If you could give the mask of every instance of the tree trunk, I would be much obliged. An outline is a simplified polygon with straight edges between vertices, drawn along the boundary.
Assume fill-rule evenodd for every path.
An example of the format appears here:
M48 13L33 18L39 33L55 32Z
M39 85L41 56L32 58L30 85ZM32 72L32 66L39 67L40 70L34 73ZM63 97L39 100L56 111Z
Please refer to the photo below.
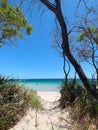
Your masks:
M98 99L98 95L95 90L94 92L93 89L89 81L88 80L88 79L85 74L79 63L78 63L72 54L69 48L69 44L67 32L67 27L62 14L61 10L59 10L57 14L56 12L56 16L60 25L62 33L62 46L63 52L67 57L75 69L79 76L81 80L85 87L88 91L94 98Z
M88 91L94 98L98 99L98 95L95 90L94 92L93 89L94 91L93 87L88 80L80 65L79 63L78 65L78 63L74 58L72 54L68 52L67 54L66 54L71 63L74 67L79 76L81 80L84 85L84 86Z
M96 78L97 82L96 80L97 83L97 87L98 85L98 69L96 70L97 80Z
M60 0L55 0L55 5L54 5L48 1L44 0L40 0L44 5L48 7L48 9L52 11L56 16L59 24L61 28L62 38L62 43L63 55L66 55L69 60L75 69L79 76L81 80L84 85L84 86L88 91L94 98L98 99L98 93L97 95L96 91L93 91L92 86L88 80L84 72L81 67L81 66L74 57L71 52L69 48L69 44L67 31L67 27L62 13L61 4Z

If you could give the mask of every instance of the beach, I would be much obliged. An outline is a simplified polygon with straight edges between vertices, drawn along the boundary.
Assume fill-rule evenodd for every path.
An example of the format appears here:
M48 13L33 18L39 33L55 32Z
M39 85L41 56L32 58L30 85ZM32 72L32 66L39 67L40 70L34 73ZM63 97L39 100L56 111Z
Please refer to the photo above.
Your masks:
M37 93L41 98L43 100L50 101L51 102L58 101L60 97L60 93L59 92L51 91L38 91Z
M59 92L47 91L38 91L37 93L40 98L42 106L42 109L40 110L31 109L31 108L27 111L26 115L18 122L14 128L9 129L12 130L69 130L69 129L71 130L72 126L72 121L70 116L67 110L66 109L62 110L60 109L59 104L60 93Z

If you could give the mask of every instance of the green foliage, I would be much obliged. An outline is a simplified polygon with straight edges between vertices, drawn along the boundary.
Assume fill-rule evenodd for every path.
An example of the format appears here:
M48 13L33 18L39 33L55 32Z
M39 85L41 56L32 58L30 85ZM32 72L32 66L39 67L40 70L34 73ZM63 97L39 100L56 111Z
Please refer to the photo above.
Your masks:
M33 29L32 26L27 23L27 20L23 15L19 7L12 7L8 2L8 0L0 0L0 34L1 32L0 38L0 42L3 43L5 39L15 38L18 37L23 38L24 33L25 31L27 35L30 35Z
M89 113L89 114L91 118L96 117L96 114L98 117L98 101L91 96L82 86L77 85L72 82L68 82L66 85L65 81L62 85L60 93L61 93L60 104L61 107L64 108L67 106L71 106L75 111L76 109L75 114L76 115L80 118L79 119L83 117L84 115L85 117L85 114Z
M77 103L76 101L75 107L77 108L76 104L78 103L78 107L79 115L78 114L79 119L80 119L86 115L88 112L91 118L97 117L95 116L97 115L98 117L98 112L96 108L97 108L98 103L97 102L92 96L88 94L86 90L85 89L83 93L82 91L81 97L80 95L77 99Z
M25 88L19 85L18 82L12 79L7 78L0 76L0 130L8 130L8 129L16 124L26 112L26 110L30 107L38 109L42 106L41 105L39 99L39 98L36 93L37 92L28 90Z
M90 32L92 33L96 33L96 28L94 27L89 27Z
M80 34L80 35L77 36L77 40L78 42L85 41L86 42L90 40L92 41L93 40L98 46L98 28L92 27L92 26L88 28L87 29L82 31Z
M26 31L28 35L30 35L32 30L32 25L28 25L26 28Z
M39 95L38 97L36 91L30 90L28 90L26 94L28 97L29 95L30 101L29 99L29 103L32 108L36 108L37 110L41 108L42 106L39 99L40 99Z
M77 41L80 42L83 40L84 40L84 33L83 32L77 37Z
M82 87L78 85L75 85L73 81L71 82L72 81L69 82L65 83L67 82L63 82L61 87L60 94L61 92L60 104L61 108L64 108L69 105L73 105L73 103L78 96L79 95L80 95Z

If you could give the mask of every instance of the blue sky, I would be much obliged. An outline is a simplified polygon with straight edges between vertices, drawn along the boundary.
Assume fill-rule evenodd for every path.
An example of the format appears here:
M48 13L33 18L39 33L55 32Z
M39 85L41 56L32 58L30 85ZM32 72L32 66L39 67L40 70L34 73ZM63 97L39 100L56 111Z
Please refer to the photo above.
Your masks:
M33 25L34 29L31 35L29 36L27 36L23 39L17 39L17 41L15 41L16 47L12 45L9 46L5 45L1 48L0 49L0 73L7 76L9 75L13 75L14 77L23 78L62 78L64 77L63 70L63 60L58 53L55 48L51 47L53 46L52 37L52 32L54 29L54 24L53 15L50 13L45 13L44 16L40 17L39 13L37 10L33 10L33 13L31 19L29 16L29 20ZM91 75L88 73L92 71L91 67L89 67L89 69L87 65L83 65L86 71L87 76ZM72 77L74 70L73 72L73 67L71 72L70 77ZM68 14L68 18L71 12L70 12L67 7ZM73 4L71 4L72 9L74 8Z
M5 45L1 48L0 49L0 54L1 58L0 62L0 73L4 75L12 75L12 73L15 77L24 78L62 78L63 76L63 72L62 67L63 63L62 59L59 55L57 51L52 47L52 40L51 35L52 37L51 31L52 31L51 27L53 26L53 20L50 21L51 16L47 18L46 15L44 21L41 17L40 18L38 13L34 14L31 21L30 19L30 23L32 20L33 27L34 29L31 35L29 36L27 36L23 39L18 39L15 41L16 47L12 45L9 46ZM37 14L37 18L36 16ZM47 26L44 26L45 25Z

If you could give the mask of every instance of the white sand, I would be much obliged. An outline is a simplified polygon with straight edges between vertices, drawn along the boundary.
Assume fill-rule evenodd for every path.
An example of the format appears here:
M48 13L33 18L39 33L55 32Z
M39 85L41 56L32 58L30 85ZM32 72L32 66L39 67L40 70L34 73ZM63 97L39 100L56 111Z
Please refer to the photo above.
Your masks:
M47 91L48 92L44 91L38 91L37 93L41 98L41 99L52 102L59 100L60 97L60 93L59 92Z
M72 122L68 112L66 110L62 110L58 107L59 103L58 101L60 97L60 93L58 92L44 92L40 91L39 93L38 91L38 94L41 98L41 102L43 106L43 109L36 112L36 110L32 109L30 109L27 111L27 115L26 115L22 118L20 122L18 122L16 126L13 128L9 130L73 130L70 128L72 128L71 124Z

